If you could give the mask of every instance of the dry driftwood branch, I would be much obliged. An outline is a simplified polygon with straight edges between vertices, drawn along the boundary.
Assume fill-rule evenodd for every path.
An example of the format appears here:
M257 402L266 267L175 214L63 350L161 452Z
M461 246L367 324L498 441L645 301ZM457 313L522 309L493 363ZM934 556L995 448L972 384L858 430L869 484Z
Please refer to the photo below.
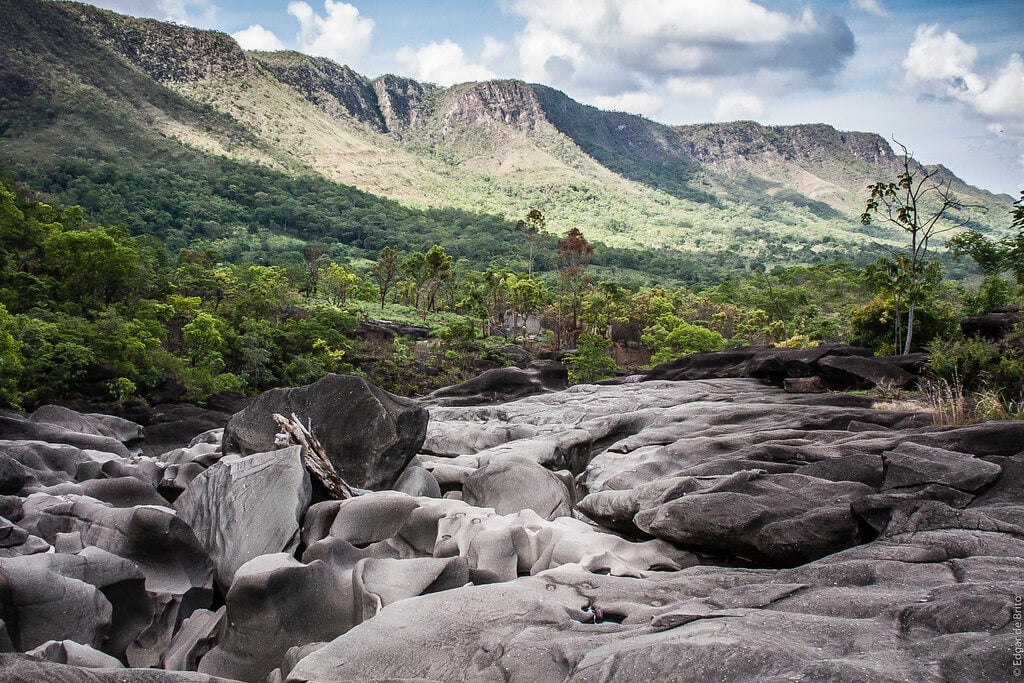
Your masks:
M272 417L281 430L279 436L287 441L304 447L303 456L304 464L308 471L320 481L331 495L338 499L345 499L355 497L352 489L341 477L334 468L327 456L322 446L310 430L305 427L297 416L293 413L290 419L276 413Z

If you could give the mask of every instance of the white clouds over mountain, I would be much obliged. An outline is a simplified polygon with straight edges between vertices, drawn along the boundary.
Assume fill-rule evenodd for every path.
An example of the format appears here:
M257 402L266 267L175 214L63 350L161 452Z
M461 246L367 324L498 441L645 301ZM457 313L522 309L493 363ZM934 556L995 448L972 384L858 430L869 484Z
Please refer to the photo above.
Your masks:
M953 31L942 31L937 24L918 26L914 40L901 64L906 83L921 95L960 102L972 113L988 122L990 130L1006 135L1016 143L1024 154L1024 61L1020 54L1012 54L1005 65L991 73L985 74L977 67L978 51L975 46L964 41Z
M461 82L485 80L496 78L494 72L479 64L475 64L467 61L463 49L448 38L439 43L433 42L415 49L409 46L404 46L397 51L395 58L402 67L405 73L419 80L444 85L450 85Z
M773 10L749 0L720 0L714 3L690 0L665 3L658 0L566 0L555 4L541 0L507 0L505 10L526 20L526 26L516 39L524 78L589 92L591 101L641 92L653 93L672 83L700 83L722 92L738 89L757 89L763 84L794 89L826 86L854 51L851 29L840 19L830 14L817 15L808 8L794 15Z
M252 25L247 28L231 35L239 44L243 49L268 51L281 50L286 49L281 40L271 31L259 25Z
M308 54L329 58L343 64L358 66L360 60L369 50L375 24L372 19L362 16L358 8L348 3L324 0L324 15L317 13L308 3L301 1L289 2L286 11L299 21L299 32L296 40L299 50Z
M743 120L756 120L763 116L765 109L764 104L760 98L743 92L731 92L721 95L714 110L714 118L720 121Z

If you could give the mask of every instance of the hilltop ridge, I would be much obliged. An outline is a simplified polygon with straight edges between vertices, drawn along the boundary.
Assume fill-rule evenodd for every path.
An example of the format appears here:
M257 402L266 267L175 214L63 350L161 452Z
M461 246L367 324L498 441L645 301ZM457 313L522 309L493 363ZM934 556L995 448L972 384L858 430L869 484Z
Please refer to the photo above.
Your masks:
M125 16L79 3L0 0L0 38L8 47L0 56L1 120L6 122L0 164L26 177L51 177L69 159L110 159L145 167L199 153L257 164L290 175L310 173L418 208L450 208L504 215L513 221L535 207L544 212L554 233L579 225L591 239L620 248L668 248L690 252L727 252L772 263L810 262L824 257L859 258L865 251L865 232L882 241L897 238L880 228L864 229L858 222L867 183L893 177L897 156L886 140L873 132L843 132L823 123L773 127L749 121L671 127L636 115L598 110L549 87L508 79L441 87L390 74L371 79L331 60L290 52L246 52L227 34ZM986 208L971 225L985 231L1000 231L1012 198L970 187L945 170L941 172L968 201Z

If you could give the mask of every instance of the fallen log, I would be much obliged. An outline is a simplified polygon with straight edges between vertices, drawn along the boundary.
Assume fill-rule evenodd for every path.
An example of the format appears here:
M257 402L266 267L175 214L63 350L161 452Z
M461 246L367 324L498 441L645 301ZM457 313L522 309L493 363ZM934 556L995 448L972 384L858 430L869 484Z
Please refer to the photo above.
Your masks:
M334 498L343 500L356 496L352 489L337 472L328 458L323 447L312 433L310 429L303 425L300 419L293 413L290 419L276 413L272 416L280 429L277 441L279 446L286 446L292 444L303 446L303 459L306 469L321 482L325 488Z

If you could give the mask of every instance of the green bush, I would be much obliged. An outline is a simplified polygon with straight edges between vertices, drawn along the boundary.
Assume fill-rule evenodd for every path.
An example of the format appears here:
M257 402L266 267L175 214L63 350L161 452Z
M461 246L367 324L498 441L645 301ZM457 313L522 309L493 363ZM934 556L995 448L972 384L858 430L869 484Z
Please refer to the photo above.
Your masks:
M607 351L612 345L611 341L600 336L588 334L582 334L578 336L576 352L567 358L569 369L569 380L571 384L591 383L614 376L617 367L613 359L607 355Z
M990 377L998 355L995 346L978 337L967 339L936 340L932 342L929 369L935 379L961 383L966 389L978 389L985 385Z
M651 364L655 365L673 360L694 353L719 350L725 347L725 340L721 334L700 326L691 324L672 314L660 315L655 324L645 329L642 335L642 340L652 351Z

